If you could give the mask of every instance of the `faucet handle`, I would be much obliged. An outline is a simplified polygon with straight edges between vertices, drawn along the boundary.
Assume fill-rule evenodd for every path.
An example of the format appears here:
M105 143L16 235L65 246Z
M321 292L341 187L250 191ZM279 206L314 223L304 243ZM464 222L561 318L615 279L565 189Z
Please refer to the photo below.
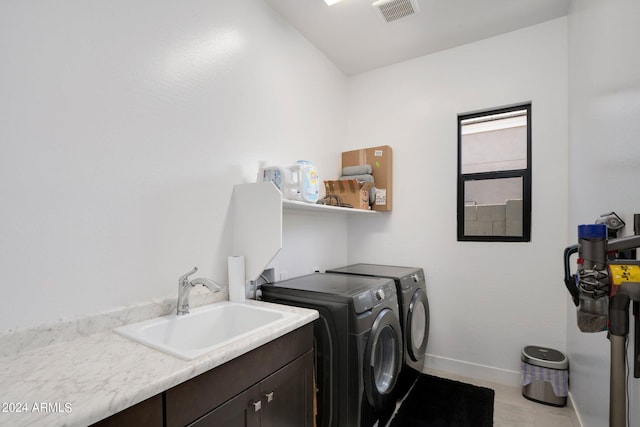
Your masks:
M198 271L197 267L194 267L191 271L183 275L179 278L179 284L184 284L188 283L188 276L192 275L193 274Z

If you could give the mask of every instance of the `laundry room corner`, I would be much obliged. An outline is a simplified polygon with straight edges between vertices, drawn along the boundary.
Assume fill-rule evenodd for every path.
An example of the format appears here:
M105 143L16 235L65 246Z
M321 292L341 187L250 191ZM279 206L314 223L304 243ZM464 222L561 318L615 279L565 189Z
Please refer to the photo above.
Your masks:
M372 145L390 144L394 150L394 209L383 218L352 219L349 225L348 262L378 262L397 265L424 266L432 317L431 333L427 365L447 371L464 372L470 377L489 378L513 385L519 382L521 349L526 345L542 345L566 351L566 296L562 284L562 250L565 246L568 203L568 175L565 167L546 168L545 164L566 164L568 157L568 127L563 118L567 108L567 18L560 18L542 24L350 77L348 84L348 141L353 147L362 140ZM456 179L457 152L456 119L459 114L524 101L531 101L533 130L532 155L532 233L530 242L457 242L456 237ZM549 59L541 69L537 62L541 54Z

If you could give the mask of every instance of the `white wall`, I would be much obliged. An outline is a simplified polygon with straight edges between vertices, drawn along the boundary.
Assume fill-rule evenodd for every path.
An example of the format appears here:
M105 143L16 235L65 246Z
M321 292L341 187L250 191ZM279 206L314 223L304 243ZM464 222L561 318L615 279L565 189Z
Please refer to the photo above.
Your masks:
M345 216L325 213L311 214L303 211L286 212L283 217L283 245L282 249L271 265L275 268L277 280L309 274L316 268L320 271L345 265L347 261L347 237L348 221ZM340 160L336 164L339 170Z
M64 0L55 1L0 2L0 238L0 331L70 318L175 294L177 277L197 265L202 275L227 283L226 259L231 253L231 214L228 210L233 184L255 180L259 163L287 164L301 158L313 160L322 174L336 176L346 132L346 79L328 60L260 0L171 2L166 0L137 2ZM323 263L323 254L318 252L304 263ZM341 262L347 261L344 248Z
M562 280L562 254L566 241L567 193L567 64L566 19L562 18L518 31L355 76L349 79L348 144L354 148L387 144L394 149L394 212L371 218L349 220L349 262L365 261L424 267L426 274L432 319L428 366L478 377L510 383L519 382L521 348L528 344L552 347L564 351L566 340L566 298ZM532 238L530 243L457 242L456 236L457 114L517 103L532 101L532 145L533 183Z
M569 128L570 132L569 185L570 202L567 244L576 244L578 224L592 223L602 214L614 210L627 223L626 234L633 234L633 213L640 213L636 186L640 179L640 151L637 146L640 130L640 57L637 43L640 38L640 3L635 0L616 0L610 1L582 0L573 2L569 15ZM568 353L571 364L571 392L584 427L598 427L608 424L609 374L609 343L605 333L590 334L580 333L577 327L575 313L569 312L567 323L568 339ZM636 425L640 419L640 384L630 373L631 425ZM633 344L632 338L629 347L631 356ZM574 310L573 304L569 304L570 310Z

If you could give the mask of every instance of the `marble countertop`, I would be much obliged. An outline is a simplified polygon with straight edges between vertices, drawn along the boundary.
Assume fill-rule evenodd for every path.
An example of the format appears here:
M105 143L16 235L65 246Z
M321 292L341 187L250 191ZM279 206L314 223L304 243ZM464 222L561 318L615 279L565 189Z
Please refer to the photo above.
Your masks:
M248 300L247 304L257 304L280 310L295 313L294 317L279 321L266 331L251 335L223 348L190 361L186 361L134 342L109 330L101 331L58 342L52 339L50 344L10 354L5 354L0 360L0 426L87 426L179 384L313 321L319 314L313 310Z

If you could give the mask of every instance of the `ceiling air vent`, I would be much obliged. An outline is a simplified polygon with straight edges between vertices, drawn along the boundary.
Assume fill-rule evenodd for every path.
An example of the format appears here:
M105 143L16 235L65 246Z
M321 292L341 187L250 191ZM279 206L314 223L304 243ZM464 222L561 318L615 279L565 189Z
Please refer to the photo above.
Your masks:
M377 14L382 18L384 22L389 23L399 19L413 15L419 12L419 8L417 0L377 0L372 3L372 5Z

